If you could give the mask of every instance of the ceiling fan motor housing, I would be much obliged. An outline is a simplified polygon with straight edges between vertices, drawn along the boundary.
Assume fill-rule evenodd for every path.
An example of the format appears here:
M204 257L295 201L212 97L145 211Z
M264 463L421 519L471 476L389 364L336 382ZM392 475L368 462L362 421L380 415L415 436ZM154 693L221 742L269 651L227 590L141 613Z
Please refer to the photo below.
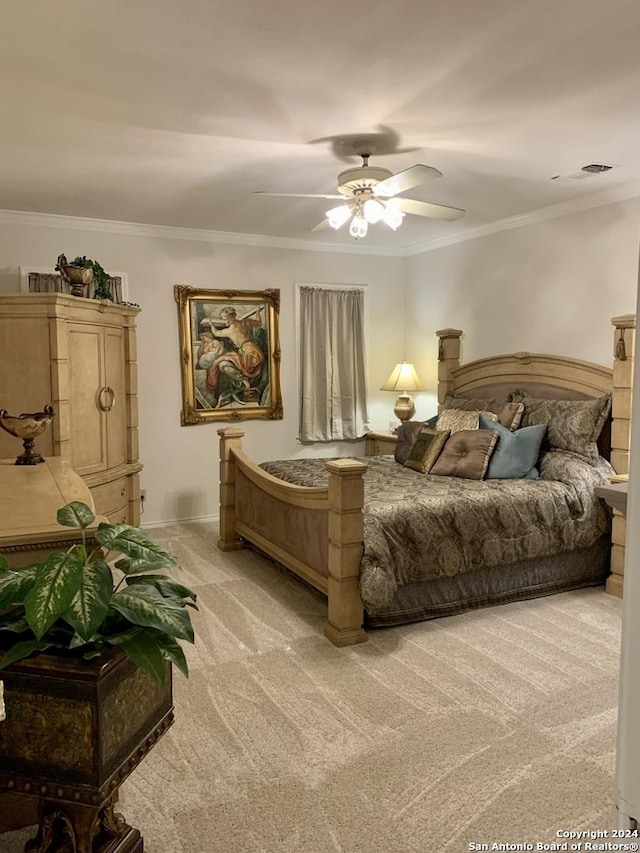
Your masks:
M339 174L338 179L338 192L346 196L353 196L358 190L371 190L375 185L392 176L392 172L386 168L363 166L346 170Z

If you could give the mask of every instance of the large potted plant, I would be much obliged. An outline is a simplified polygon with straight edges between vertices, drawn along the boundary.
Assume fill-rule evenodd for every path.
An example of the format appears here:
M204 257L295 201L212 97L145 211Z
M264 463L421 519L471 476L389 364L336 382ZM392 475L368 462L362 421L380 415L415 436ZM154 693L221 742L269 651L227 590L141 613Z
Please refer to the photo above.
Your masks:
M177 566L176 558L138 529L125 524L96 523L92 510L81 502L72 502L58 511L58 524L79 530L79 541L67 550L53 553L34 565L14 571L0 554L0 676L4 681L6 718L0 725L0 791L39 797L39 831L29 849L43 853L55 850L71 837L76 851L106 850L121 853L143 850L141 836L113 811L119 786L173 721L171 684L172 664L188 676L187 662L179 641L193 642L194 635L188 607L195 607L196 594L160 571Z

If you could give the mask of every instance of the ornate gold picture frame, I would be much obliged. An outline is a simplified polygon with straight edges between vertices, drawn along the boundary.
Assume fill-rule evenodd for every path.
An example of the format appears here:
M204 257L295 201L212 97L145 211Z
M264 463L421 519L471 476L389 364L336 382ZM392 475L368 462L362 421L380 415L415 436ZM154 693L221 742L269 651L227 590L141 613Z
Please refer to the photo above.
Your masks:
M256 291L195 289L185 285L174 285L174 295L178 308L183 400L181 425L191 425L215 421L234 421L259 418L283 419L280 380L280 351L278 325L280 289Z

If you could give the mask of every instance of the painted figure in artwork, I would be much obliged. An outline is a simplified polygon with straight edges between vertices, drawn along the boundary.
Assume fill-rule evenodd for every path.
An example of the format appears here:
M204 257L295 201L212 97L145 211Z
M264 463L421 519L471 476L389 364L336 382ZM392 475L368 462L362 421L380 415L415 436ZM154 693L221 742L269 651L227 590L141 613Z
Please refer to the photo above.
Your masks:
M220 408L235 402L242 405L259 403L262 389L260 384L266 359L266 352L262 322L262 309L258 308L253 315L239 319L234 306L226 306L220 312L220 319L225 325L221 328L212 316L202 319L200 325L209 327L209 331L202 330L200 334L200 344L197 356L197 367L206 370L206 389L216 400L215 407Z

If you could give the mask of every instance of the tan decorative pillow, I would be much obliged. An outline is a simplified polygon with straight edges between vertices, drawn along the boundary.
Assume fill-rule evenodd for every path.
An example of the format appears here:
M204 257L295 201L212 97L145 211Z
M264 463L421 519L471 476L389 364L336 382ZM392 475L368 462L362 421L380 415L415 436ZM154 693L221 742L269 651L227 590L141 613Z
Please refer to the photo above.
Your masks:
M436 427L437 431L443 431L456 432L462 430L477 430L479 427L479 411L473 411L457 409L453 408L449 409L445 408L439 415Z
M450 435L448 431L437 430L424 426L420 430L412 446L404 466L424 474L429 473Z
M500 423L511 430L517 429L520 425L525 406L519 401L510 402L496 399L476 399L447 395L444 404L444 409L460 409L468 411L482 411L496 414Z
M434 475L457 477L480 480L484 479L490 459L498 439L498 434L497 430L482 429L482 430L459 431L451 434L430 473Z
M548 425L543 447L553 450L562 450L575 453L593 464L598 460L599 454L597 442L611 408L611 394L594 399L568 400L534 398L523 392L514 392L514 397L524 405L523 426L543 424Z

